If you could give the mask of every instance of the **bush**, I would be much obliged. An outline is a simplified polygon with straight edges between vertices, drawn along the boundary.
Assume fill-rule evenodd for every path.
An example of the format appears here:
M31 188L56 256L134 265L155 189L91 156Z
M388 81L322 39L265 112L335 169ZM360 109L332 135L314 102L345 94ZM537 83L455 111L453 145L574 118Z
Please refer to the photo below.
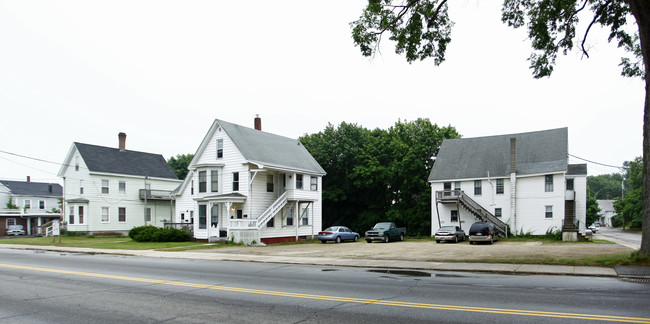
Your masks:
M140 242L178 242L191 241L192 237L190 233L186 231L178 229L170 228L159 228L152 225L146 225L148 226L133 227L129 232L129 237L135 241Z

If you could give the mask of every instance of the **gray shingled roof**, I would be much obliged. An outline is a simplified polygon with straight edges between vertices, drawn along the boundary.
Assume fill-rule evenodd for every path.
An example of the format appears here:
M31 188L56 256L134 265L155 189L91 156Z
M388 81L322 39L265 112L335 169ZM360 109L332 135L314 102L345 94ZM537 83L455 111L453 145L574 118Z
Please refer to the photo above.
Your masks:
M115 174L145 176L159 178L178 179L162 155L128 150L123 151L119 149L80 143L73 143L81 155L90 172L114 173Z
M226 122L216 119L217 123L222 127L247 161L251 162L274 167L299 170L325 175L325 171L301 143L297 139L293 139Z
M524 133L472 138L446 139L443 142L429 177L429 181L434 181L460 179L485 178L489 170L490 177L504 177L510 175L510 138L516 138L517 160L517 175L525 175L558 172L566 172L568 161L568 128L563 128Z
M17 195L33 196L52 197L62 197L62 185L55 183L24 182L18 181L0 180L0 183L6 187L10 190L12 194Z

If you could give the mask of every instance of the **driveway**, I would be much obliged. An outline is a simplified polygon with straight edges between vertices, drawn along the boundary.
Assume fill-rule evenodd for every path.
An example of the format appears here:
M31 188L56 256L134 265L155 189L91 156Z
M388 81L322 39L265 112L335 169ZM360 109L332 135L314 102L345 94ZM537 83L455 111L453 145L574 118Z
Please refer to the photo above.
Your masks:
M543 258L552 257L556 258L624 254L634 252L632 248L617 244L567 243L544 243L540 241L524 242L499 241L491 245L484 244L470 245L467 241L458 243L443 243L437 244L433 241L411 241L407 240L402 242L379 243L353 242L320 244L322 243L258 246L242 246L228 247L209 250L196 250L196 252L258 255L293 257L317 257L354 259L387 260L455 262L511 258Z

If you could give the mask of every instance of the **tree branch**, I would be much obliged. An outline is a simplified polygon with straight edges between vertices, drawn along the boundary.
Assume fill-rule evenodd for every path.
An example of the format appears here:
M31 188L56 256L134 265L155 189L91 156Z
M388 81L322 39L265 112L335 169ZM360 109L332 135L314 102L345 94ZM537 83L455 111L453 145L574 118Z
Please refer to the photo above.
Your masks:
M595 23L598 18L603 14L605 8L608 7L612 0L609 0L599 7L594 16L592 20L589 24L585 32L583 39L581 43L581 50L584 55L588 58L589 58L589 54L585 48L585 43L591 28Z

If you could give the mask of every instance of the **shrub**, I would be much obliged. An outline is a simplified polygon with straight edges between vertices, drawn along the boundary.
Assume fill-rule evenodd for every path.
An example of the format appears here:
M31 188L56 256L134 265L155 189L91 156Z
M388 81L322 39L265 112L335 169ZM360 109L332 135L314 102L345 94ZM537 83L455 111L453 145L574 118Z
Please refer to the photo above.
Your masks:
M191 241L192 237L190 233L186 231L178 229L170 228L159 228L152 225L145 226L135 227L129 231L129 237L134 240L138 242L176 242Z

